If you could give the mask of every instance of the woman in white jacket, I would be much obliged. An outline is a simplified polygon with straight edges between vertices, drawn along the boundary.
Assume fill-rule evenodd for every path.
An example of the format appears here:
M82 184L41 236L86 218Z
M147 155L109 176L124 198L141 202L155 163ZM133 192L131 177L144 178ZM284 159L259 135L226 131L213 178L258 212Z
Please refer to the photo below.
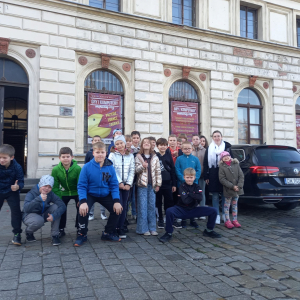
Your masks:
M117 226L117 231L119 238L126 239L126 234L124 231L124 224L126 216L127 210L127 203L130 191L130 187L132 186L135 173L135 165L134 156L126 148L126 141L123 135L114 137L114 148L112 148L108 158L112 161L116 172L117 178L119 182L120 203L123 208L122 214L120 216Z

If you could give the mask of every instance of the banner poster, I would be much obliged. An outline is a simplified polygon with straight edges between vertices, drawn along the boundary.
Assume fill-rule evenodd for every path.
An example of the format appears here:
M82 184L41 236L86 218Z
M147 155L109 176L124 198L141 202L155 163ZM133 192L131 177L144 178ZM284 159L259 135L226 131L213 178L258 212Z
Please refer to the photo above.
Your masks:
M88 143L91 144L92 136L99 135L105 144L110 144L113 139L113 130L118 128L121 129L123 128L122 123L122 103L120 95L112 95L96 93L89 93L88 96Z
M300 115L296 115L296 127L297 143L297 149L300 149Z
M177 135L177 136L181 133L185 133L190 141L192 140L192 134L199 134L199 107L198 103L187 102L171 101L171 133Z

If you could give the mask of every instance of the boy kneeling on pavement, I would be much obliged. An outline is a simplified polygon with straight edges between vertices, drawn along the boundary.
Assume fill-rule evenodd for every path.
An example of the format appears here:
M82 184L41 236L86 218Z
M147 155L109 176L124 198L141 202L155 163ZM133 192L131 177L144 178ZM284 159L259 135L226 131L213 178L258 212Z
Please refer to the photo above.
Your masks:
M23 221L26 226L26 238L27 242L35 242L36 240L33 234L35 232L43 226L46 221L51 222L51 226L52 244L56 246L61 244L59 237L59 227L61 215L66 211L66 206L62 200L56 195L52 191L54 183L54 178L49 175L45 175L40 178L39 184L32 188L26 195L23 210ZM50 205L51 201L54 204Z
M213 230L217 216L217 210L212 207L198 207L202 199L202 193L201 189L199 185L194 183L196 172L193 168L186 168L184 171L184 178L185 182L181 185L180 185L178 193L179 195L178 205L168 208L166 212L166 233L158 239L162 242L168 242L172 238L173 226L172 227L174 218L181 219L191 219L206 216L208 217L207 228L204 230L203 235L208 237L215 238L219 238L222 236Z

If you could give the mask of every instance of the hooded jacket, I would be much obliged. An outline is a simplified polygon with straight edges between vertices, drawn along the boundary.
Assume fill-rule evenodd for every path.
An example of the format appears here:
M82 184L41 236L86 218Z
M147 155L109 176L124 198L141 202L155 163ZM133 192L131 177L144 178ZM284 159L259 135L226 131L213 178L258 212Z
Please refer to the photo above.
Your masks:
M143 165L144 161L141 155L142 154L137 154L136 158L135 159L135 168L137 175L137 183L138 187L147 187L148 183L148 170L149 166L151 169L152 185L154 190L157 186L160 187L162 183L161 170L159 160L156 154L152 153L150 157L150 163L149 163L147 168L144 168Z
M204 177L203 176L203 163L206 150L203 146L199 145L200 146L193 146L192 155L196 156L199 160L201 165L201 174L200 178Z
M50 203L56 204L58 207L55 212L52 213L53 219L54 220L61 217L61 216L66 210L66 206L62 200L56 195L51 191L51 192L47 194L47 198L46 201L43 201L40 195L39 188L37 184L35 187L34 187L26 194L23 209L23 221L27 215L31 213L35 213L41 215L51 206Z
M129 185L132 186L135 173L135 164L134 157L132 153L122 155L120 152L114 151L116 152L112 152L109 154L109 158L112 162L116 172L116 174L119 184L122 183L125 185Z
M178 198L178 206L191 210L199 205L202 199L202 191L199 185L194 183L191 185L189 185L184 182L179 188L178 193L179 197Z
M114 203L119 202L119 184L113 164L110 160L106 158L104 162L102 167L100 167L100 164L95 161L95 159L84 165L81 171L77 187L78 191L79 199L80 203L86 202L87 194L96 197L106 197L111 193Z
M176 177L175 168L171 154L166 152L164 155L161 155L158 151L156 154L159 159L161 171L162 181L161 189L163 189L172 188L174 185L176 188Z
M77 161L73 159L70 167L67 172L61 162L56 166L53 169L51 174L54 178L54 185L52 190L55 194L61 198L63 197L61 196L74 196L78 195L77 188L78 181L81 170L81 167L77 165Z
M18 180L19 190L17 191L21 191L21 190L24 186L24 175L22 167L19 165L15 159L13 159L7 169L4 166L0 165L0 194L5 194L12 191L11 189L11 185L14 185L16 180Z
M244 183L244 175L239 165L239 161L237 159L233 159L230 166L229 166L221 160L220 159L219 166L219 178L220 182L223 186L223 195L228 198L231 197L236 197L239 195L243 195L244 193L243 189ZM234 191L233 188L234 186L238 186L239 190L238 192Z

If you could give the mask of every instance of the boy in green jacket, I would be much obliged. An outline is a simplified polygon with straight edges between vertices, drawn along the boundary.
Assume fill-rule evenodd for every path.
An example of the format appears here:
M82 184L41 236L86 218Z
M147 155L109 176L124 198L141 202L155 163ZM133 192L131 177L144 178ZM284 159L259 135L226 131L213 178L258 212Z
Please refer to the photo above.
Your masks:
M75 200L77 212L76 217L75 226L78 230L78 224L77 220L78 216L78 198L77 185L79 177L81 171L81 167L77 165L77 162L73 159L73 155L72 150L68 147L61 147L59 154L60 163L53 168L51 176L55 177L54 178L54 182L53 191L57 196L61 198L67 207L68 204L71 199ZM61 237L65 236L65 231L67 215L67 209L64 214L62 214L59 227L59 236Z

